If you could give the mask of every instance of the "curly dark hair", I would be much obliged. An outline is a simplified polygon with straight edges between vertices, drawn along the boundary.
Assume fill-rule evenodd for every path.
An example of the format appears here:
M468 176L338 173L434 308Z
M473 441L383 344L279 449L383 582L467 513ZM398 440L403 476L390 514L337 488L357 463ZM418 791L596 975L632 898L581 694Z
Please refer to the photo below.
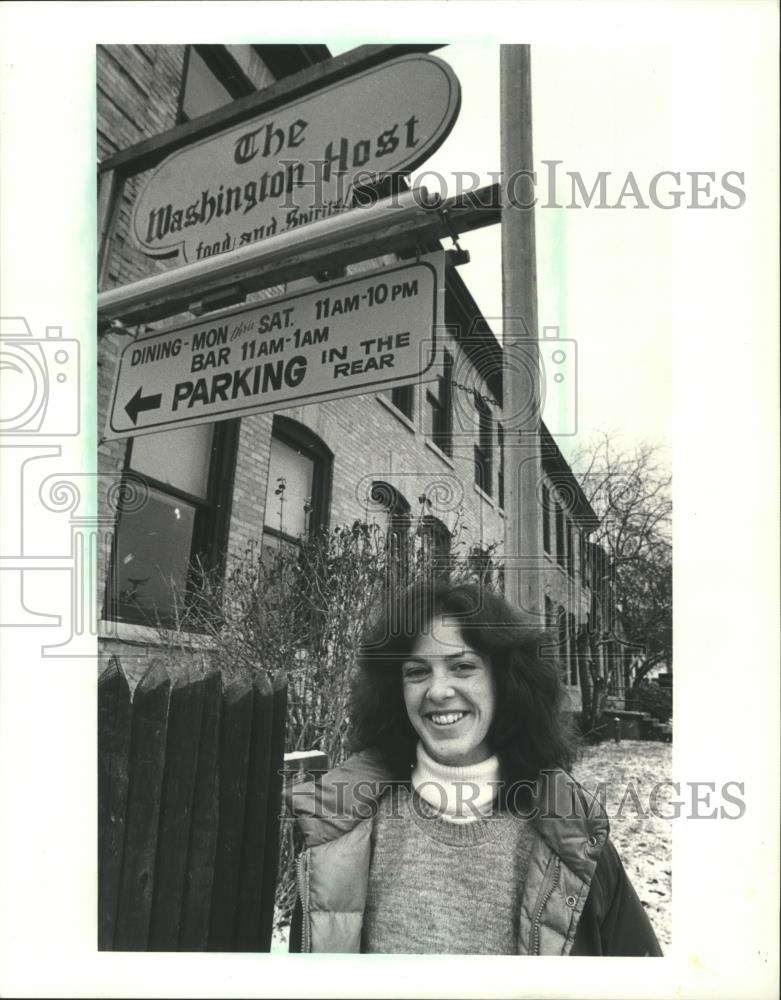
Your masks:
M536 781L541 771L553 768L570 769L574 755L573 731L562 711L563 689L554 660L544 656L544 646L551 647L556 640L544 630L530 628L502 596L480 585L429 580L386 595L381 614L367 632L357 657L350 698L351 729L347 745L354 751L375 748L381 751L389 766L400 779L408 778L415 759L418 737L409 720L403 697L401 664L433 619L444 614L458 622L463 640L489 660L494 676L497 710L487 735L488 744L499 759L504 784Z

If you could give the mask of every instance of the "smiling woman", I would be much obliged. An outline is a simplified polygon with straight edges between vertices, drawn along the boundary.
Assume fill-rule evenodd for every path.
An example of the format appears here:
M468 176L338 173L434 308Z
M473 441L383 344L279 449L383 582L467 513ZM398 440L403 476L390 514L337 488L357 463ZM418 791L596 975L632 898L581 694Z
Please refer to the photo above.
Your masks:
M294 785L289 796L307 845L299 863L299 898L291 932L291 950L334 952L435 953L659 956L661 951L649 921L612 844L605 812L567 773L572 760L572 741L561 712L562 691L556 666L542 655L554 640L528 629L502 597L474 585L430 582L393 595L361 647L351 696L352 744L357 753L315 785Z
M432 621L430 630L418 638L409 657L401 666L405 707L411 724L429 755L441 764L461 767L480 763L492 755L486 738L495 713L495 687L489 662L479 653L463 642L459 625L442 617L438 617Z

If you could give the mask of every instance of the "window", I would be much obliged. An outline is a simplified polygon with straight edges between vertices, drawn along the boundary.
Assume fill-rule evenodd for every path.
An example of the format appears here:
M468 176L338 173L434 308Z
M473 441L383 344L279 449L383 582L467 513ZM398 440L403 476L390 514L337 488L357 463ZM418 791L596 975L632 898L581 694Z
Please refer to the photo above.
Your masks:
M413 419L414 407L414 384L405 386L395 387L389 391L388 395L392 404L409 419Z
M592 589L601 609L602 618L608 628L612 625L613 605L613 577L614 567L605 550L599 545L593 543L590 547L589 559L590 569L590 580Z
M576 529L572 521L567 520L566 525L566 534L567 550L566 569L568 574L573 578L575 571L575 550L576 552L575 541Z
M568 640L567 615L564 608L560 604L557 608L556 620L558 637L558 656L559 668L562 679L566 684L569 674L568 667L569 657Z
M566 526L565 511L559 498L554 499L555 507L555 523L556 545L556 559L558 563L562 568L566 568Z
M184 122L210 112L252 92L256 89L235 58L224 45L187 45L185 56L178 122Z
M543 545L545 553L552 555L551 518L551 494L547 484L543 483L541 488L542 498L543 538Z
M607 639L604 644L607 675L609 679L608 688L608 693L614 696L621 696L624 692L622 683L623 677L623 671L620 657L617 653L617 644L614 639Z
M232 487L238 424L234 420L137 436L130 442L126 469L144 479L149 490L147 500L136 510L129 504L119 513L105 611L106 617L151 624L172 624L176 609L190 600L197 564L210 571L219 567L226 540L229 500Z
M474 398L478 416L478 442L474 447L474 482L488 496L492 496L492 441L493 429L491 413L488 404L476 394Z
M552 629L555 624L555 616L554 605L549 596L545 595L544 598L544 623L546 629Z
M499 465L497 477L497 491L499 507L504 509L505 505L505 465L504 442L504 432L501 424L497 424L498 447L499 455Z
M574 614L566 612L565 607L557 606L555 613L555 621L558 637L558 646L559 666L563 682L573 686L578 686L578 658L576 645L576 624ZM546 596L545 603L546 625L549 615L553 618L553 605Z
M422 567L434 576L447 575L450 570L450 553L452 537L450 532L444 523L432 515L424 515L421 519L417 530L417 534L420 540L420 547L418 557Z
M576 637L576 622L574 614L568 612L567 617L567 652L570 672L569 681L571 685L578 686L578 657Z
M188 48L185 60L184 82L180 115L180 121L187 121L225 105L233 100L227 89L210 69L195 47L191 45Z
M436 391L427 386L426 395L426 432L433 442L445 455L452 456L452 383L453 357L446 349L443 353L443 370L436 383Z
M301 538L310 536L327 523L332 459L331 452L317 436L305 426L285 417L274 416L264 512L264 548L299 544Z
M386 533L386 543L389 569L393 578L397 581L406 579L409 566L409 535L411 523L410 506L406 498L388 483L379 481L372 484L370 495L372 501L381 505L387 514Z

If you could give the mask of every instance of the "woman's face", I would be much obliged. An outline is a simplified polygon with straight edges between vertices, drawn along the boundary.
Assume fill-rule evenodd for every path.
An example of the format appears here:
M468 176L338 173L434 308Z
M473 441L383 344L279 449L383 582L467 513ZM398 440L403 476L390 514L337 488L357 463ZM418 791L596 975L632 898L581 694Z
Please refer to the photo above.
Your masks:
M458 625L441 617L433 619L426 634L419 636L409 656L402 664L402 675L404 698L410 721L429 755L441 764L453 766L466 766L478 763L492 755L487 743L487 734L495 713L495 688L492 670L488 659L465 643Z

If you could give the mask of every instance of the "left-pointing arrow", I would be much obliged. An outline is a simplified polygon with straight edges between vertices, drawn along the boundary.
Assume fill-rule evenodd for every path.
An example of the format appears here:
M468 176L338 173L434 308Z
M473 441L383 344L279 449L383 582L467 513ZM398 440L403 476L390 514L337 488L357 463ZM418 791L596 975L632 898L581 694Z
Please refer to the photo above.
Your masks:
M139 412L160 408L162 397L161 394L150 395L146 397L142 396L142 387L139 387L135 394L125 406L125 410L135 426L136 425Z

